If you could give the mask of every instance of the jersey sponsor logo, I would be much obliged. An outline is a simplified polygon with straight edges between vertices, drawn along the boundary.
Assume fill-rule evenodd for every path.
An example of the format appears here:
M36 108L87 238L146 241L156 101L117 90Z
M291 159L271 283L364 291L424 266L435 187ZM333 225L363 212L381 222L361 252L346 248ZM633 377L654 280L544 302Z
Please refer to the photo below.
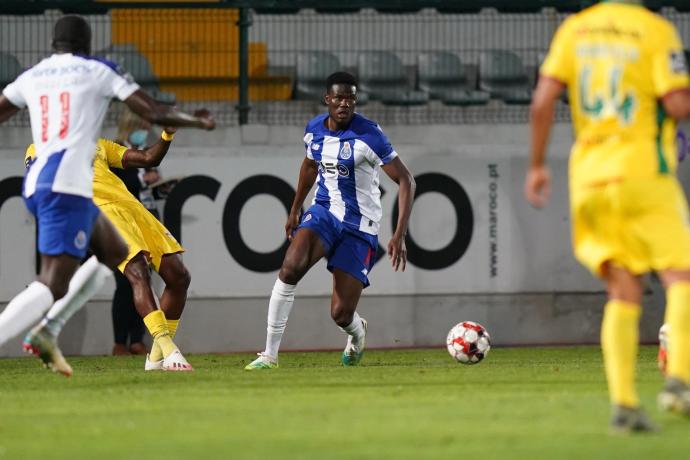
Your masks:
M671 70L673 73L680 74L687 73L687 67L684 53L681 51L675 50L677 51L671 51L669 55L669 61Z
M314 151L318 151L320 149L320 145L316 143L312 143L311 145L311 149Z
M332 176L338 175L344 177L349 177L350 173L349 169L346 165L329 162L325 162L321 161L323 162L319 162L319 170L322 174Z
M311 220L312 219L312 215L310 213L306 213L304 217L302 222L305 223Z
M339 155L341 159L346 160L350 159L352 157L352 153L350 145L348 142L344 142L343 145L340 150Z
M350 173L350 171L348 167L344 165L340 164L337 167L339 175L345 177L349 177Z
M67 65L58 67L52 67L33 69L30 76L37 78L46 77L52 77L68 75L79 74L90 74L91 72L87 66L78 64L71 64Z
M74 242L74 246L78 249L83 249L86 247L87 243L87 238L86 233L82 230L80 230L75 237Z

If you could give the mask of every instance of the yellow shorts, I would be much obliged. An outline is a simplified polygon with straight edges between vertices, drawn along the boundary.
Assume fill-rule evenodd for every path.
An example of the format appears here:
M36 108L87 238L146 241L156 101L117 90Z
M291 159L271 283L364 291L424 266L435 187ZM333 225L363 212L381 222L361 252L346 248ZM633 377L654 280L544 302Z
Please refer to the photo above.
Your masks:
M167 254L184 252L183 248L162 224L139 202L119 201L98 206L116 228L128 245L129 249L127 258L117 267L122 273L128 262L139 253L143 252L156 271L159 269L162 257Z
M635 274L672 269L690 269L690 228L688 218L688 206L682 189L674 176L659 176L651 179L633 179L575 190L571 190L571 207L573 230L573 244L575 257L597 276L602 276L602 266L607 261L627 269Z

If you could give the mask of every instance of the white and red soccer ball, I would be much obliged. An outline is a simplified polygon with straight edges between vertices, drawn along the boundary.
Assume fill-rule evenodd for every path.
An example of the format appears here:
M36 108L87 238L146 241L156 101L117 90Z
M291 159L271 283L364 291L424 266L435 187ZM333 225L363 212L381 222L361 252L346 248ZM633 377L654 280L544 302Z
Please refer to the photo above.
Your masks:
M464 321L454 326L449 332L447 336L447 348L450 355L458 362L464 364L477 364L485 358L491 348L490 336L486 329L480 324L470 321Z

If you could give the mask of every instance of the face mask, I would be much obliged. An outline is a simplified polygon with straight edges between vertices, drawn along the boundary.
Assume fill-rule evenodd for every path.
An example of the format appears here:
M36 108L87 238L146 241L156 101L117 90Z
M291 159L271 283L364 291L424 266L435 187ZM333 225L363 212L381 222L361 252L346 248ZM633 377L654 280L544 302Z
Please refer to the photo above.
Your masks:
M148 135L148 131L143 129L133 131L130 135L128 139L130 143L133 147L142 147L146 142Z

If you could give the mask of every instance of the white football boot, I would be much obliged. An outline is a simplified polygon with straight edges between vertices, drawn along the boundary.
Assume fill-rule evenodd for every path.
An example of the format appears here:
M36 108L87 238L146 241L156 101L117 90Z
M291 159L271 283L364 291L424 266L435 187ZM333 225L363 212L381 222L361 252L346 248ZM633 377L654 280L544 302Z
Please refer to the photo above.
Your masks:
M367 321L361 317L364 333L358 344L354 345L352 336L348 336L348 340L345 348L342 354L341 359L342 364L346 366L356 366L360 362L363 355L366 343Z
M150 356L147 352L146 356L145 365L145 371L158 371L163 370L163 364L164 360L162 359L158 361L152 361L150 360Z
M188 371L193 371L193 367L189 364L182 354L179 349L174 351L167 357L163 359L162 366L162 370L167 371L183 372Z

